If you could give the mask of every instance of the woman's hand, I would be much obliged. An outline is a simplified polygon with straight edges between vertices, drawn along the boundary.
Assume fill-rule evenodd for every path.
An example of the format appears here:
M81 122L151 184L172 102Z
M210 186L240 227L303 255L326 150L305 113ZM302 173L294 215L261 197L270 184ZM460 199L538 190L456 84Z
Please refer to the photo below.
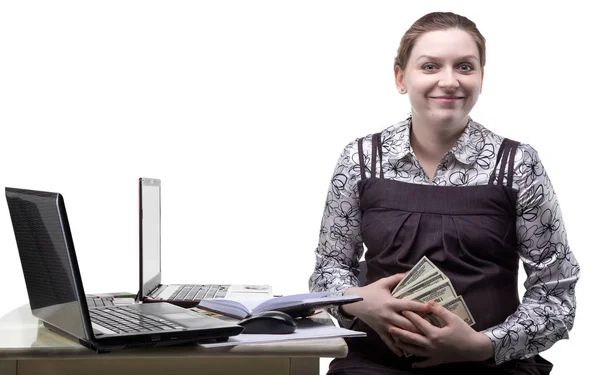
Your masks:
M404 310L403 315L411 321L422 333L416 333L396 327L391 327L389 333L394 339L396 346L413 355L428 358L420 362L415 362L412 367L429 367L445 363L487 360L493 356L493 346L491 340L485 335L474 330L458 316L435 302L428 302L429 312L435 315L445 325L440 328L433 325L416 313Z
M412 332L420 332L418 328L408 319L400 314L403 311L411 311L422 313L429 311L428 306L424 303L413 301L397 299L391 295L391 289L397 285L403 278L405 274L397 274L379 280L364 287L349 288L344 294L356 294L362 297L362 301L346 305L342 305L342 312L349 315L356 316L376 331L388 347L396 354L400 356L405 356L395 343L390 334L390 329L399 327L401 331Z

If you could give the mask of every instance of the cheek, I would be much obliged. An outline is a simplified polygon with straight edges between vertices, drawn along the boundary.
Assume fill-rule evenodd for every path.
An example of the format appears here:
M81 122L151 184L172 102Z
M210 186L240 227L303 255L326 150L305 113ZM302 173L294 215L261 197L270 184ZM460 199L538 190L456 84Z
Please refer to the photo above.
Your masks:
M423 91L411 90L413 91L409 91L407 95L412 108L415 109L419 109L417 108L423 109L429 107L428 98L427 100L426 93L422 92Z
M464 90L469 92L472 96L478 96L481 91L482 84L482 80L478 77L473 76L473 78L467 79L461 81L461 85L462 85Z
M473 86L473 88L469 96L469 105L470 107L474 106L477 102L480 94L481 88L481 86L477 85L479 86Z
M408 93L411 100L424 100L424 97L428 95L436 89L437 82L433 79L427 79L427 77L423 77L423 78L409 83L407 86Z

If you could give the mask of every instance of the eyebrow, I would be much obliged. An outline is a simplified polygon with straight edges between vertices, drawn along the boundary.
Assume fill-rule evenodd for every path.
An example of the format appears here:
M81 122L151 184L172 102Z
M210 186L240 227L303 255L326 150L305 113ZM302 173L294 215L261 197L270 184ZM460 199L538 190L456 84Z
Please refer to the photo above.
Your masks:
M417 61L422 59L433 60L437 60L441 58L437 57L436 57L428 55L421 55L414 61ZM474 59L478 61L479 61L479 58L475 55L471 55L473 54L469 55L463 56L457 59L458 60L463 60Z

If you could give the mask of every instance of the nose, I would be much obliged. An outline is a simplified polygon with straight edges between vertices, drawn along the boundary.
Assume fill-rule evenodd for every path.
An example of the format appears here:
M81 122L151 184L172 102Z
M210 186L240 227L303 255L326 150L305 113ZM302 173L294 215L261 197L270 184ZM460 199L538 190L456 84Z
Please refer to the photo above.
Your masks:
M438 86L445 89L454 89L458 88L460 84L459 83L458 78L454 69L446 69L441 72L440 73L440 77L438 82Z

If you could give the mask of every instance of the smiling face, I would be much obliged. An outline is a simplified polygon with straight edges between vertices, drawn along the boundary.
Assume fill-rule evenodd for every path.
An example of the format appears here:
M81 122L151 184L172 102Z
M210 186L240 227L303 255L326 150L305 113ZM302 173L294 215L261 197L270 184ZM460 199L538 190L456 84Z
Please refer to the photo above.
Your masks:
M400 93L408 95L411 104L413 122L429 123L439 126L457 128L465 125L470 112L476 103L482 88L483 73L477 44L469 33L460 29L454 28L443 30L426 32L417 39L411 52L404 70L395 66L396 85Z

